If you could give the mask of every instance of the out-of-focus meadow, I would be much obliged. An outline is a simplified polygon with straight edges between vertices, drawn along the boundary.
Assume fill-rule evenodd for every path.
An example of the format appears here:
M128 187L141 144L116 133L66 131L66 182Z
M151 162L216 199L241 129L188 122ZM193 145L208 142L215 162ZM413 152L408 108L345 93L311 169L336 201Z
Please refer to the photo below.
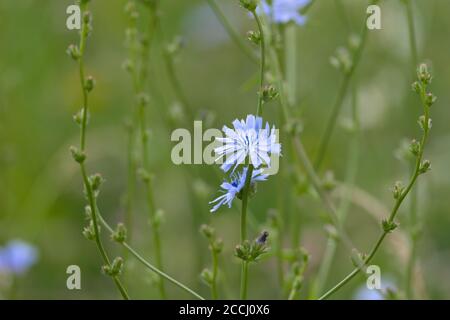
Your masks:
M85 203L79 169L70 156L69 146L78 143L78 129L72 118L82 104L77 65L65 54L67 45L78 42L78 32L66 30L66 9L73 1L1 0L0 10L0 247L18 238L35 246L38 256L35 264L12 283L5 275L0 276L0 297L35 299L117 298L118 294L109 278L100 273L102 263L94 244L83 237ZM166 272L208 297L209 289L200 279L200 271L211 264L208 245L198 231L202 222L213 225L224 242L224 251L220 256L220 298L238 298L240 266L232 251L239 240L239 210L222 207L216 214L210 214L208 202L215 198L223 175L216 165L175 165L171 160L171 126L164 121L175 109L176 99L162 56L162 48L179 35L185 45L175 59L175 70L187 99L205 128L218 128L255 111L258 67L250 61L229 37L204 0L167 0L161 2L161 33L151 56L149 80L153 89L148 116L150 130L149 149L156 205L165 212L161 229L163 258ZM382 1L382 30L368 31L368 42L356 72L358 113L361 121L361 140L355 181L358 191L353 191L346 227L354 242L361 250L368 251L380 233L379 221L393 205L390 189L396 180L407 179L411 168L395 156L403 140L419 136L420 132L416 122L422 108L410 85L416 77L409 46L406 10L401 0ZM418 267L413 281L416 297L437 299L450 298L450 172L450 130L447 122L450 118L450 40L450 0L415 0L414 11L419 59L430 63L434 78L431 87L439 101L432 108L433 127L426 153L433 169L419 180L418 211L424 224L418 247ZM99 208L111 224L123 220L127 177L127 135L123 122L130 117L134 99L130 78L121 66L128 54L124 44L127 21L124 11L125 1L93 0L90 5L94 29L88 43L85 60L87 72L96 78L97 85L91 96L87 145L89 155L87 166L91 172L101 172L106 181L99 198ZM298 79L296 94L300 103L295 111L303 120L303 138L307 151L315 155L343 76L328 62L338 46L345 45L351 33L359 33L365 17L366 1L343 0L341 8L333 1L316 1L308 13L308 22L297 30ZM322 260L327 238L324 228L324 209L313 190L301 195L292 178L292 160L287 157L280 162L280 172L258 187L258 192L250 203L251 214L249 234L254 237L267 226L268 212L272 207L283 211L283 247L304 246L311 256L300 297L305 298ZM381 267L383 280L404 292L406 263L409 254L408 217L411 202L407 199L398 216L400 227L383 244L373 262ZM346 180L350 138L349 127L351 93L346 98L323 168L333 171L337 181ZM122 255L128 261L123 280L132 298L158 298L153 275L128 255L103 232L103 239L111 256ZM287 297L279 288L274 254L250 266L249 298L279 299ZM143 186L139 181L132 242L151 262L154 254L143 195ZM236 1L217 1L243 40L247 31L254 28L254 23ZM326 284L327 290L353 268L348 251L339 247ZM68 290L66 268L70 265L80 265L82 290ZM366 279L360 275L333 297L354 299ZM277 102L266 105L264 118L278 125L280 117ZM178 299L191 297L168 283L168 297ZM300 227L298 233L293 232L296 220ZM289 142L281 140L284 148L288 149Z

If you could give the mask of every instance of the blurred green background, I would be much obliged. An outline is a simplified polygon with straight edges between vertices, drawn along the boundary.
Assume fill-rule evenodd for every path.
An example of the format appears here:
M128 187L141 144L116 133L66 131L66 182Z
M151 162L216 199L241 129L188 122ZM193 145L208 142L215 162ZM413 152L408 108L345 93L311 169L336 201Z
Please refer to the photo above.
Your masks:
M80 234L85 224L83 209L85 204L78 167L70 158L69 146L78 142L78 129L71 117L82 105L76 64L65 53L67 45L78 42L78 32L66 30L66 9L73 1L1 0L0 9L0 247L12 239L22 239L37 247L40 259L26 274L17 279L14 298L34 299L119 298L111 279L100 273L101 260L94 245ZM216 165L173 165L169 156L174 143L170 141L171 127L163 122L176 102L162 58L161 49L177 36L182 36L185 46L175 60L176 73L190 103L204 120L204 127L218 128L255 111L257 69L230 39L204 0L166 0L161 3L162 34L152 55L150 81L158 93L152 97L148 118L151 131L150 154L157 206L166 212L162 227L163 253L167 273L208 297L210 292L199 277L200 271L211 264L206 242L197 231L201 223L212 223L226 245L220 259L220 297L238 298L240 264L233 256L233 249L239 240L239 210L224 208L210 215L208 202L216 197L222 175ZM392 207L390 189L395 181L409 177L408 165L395 158L395 152L404 138L410 139L420 134L416 121L422 107L409 85L414 81L414 70L409 47L406 13L402 0L382 1L382 30L369 31L367 45L356 73L357 105L362 127L359 162L355 184L370 193L386 208ZM439 299L450 298L450 173L449 85L450 81L449 0L415 0L414 5L419 57L431 65L434 79L431 87L439 102L432 109L433 127L425 156L432 161L432 171L419 179L419 213L423 220L423 234L419 244L419 271L413 279L417 297ZM126 132L123 124L133 109L133 96L130 78L120 66L127 56L124 39L127 22L124 12L125 1L94 0L90 5L94 20L86 54L86 70L98 80L91 97L91 119L88 131L88 167L91 172L100 172L106 179L99 201L100 210L111 224L123 220L127 175ZM298 75L297 96L300 104L296 113L301 114L304 125L303 140L311 155L315 154L342 77L328 62L338 46L345 45L349 36L360 31L365 15L366 1L343 0L340 10L335 1L319 1L309 11L307 24L297 29ZM266 225L269 208L283 208L285 249L299 243L312 254L301 296L305 298L322 259L327 237L323 227L323 208L313 191L300 197L292 179L292 159L284 157L278 174L259 186L258 193L250 203L253 225L249 234L255 237ZM384 244L374 260L381 268L383 277L402 291L404 287L405 261L409 248L407 216L409 205L407 200L398 217L400 237L392 236ZM350 135L345 126L350 116L350 100L347 96L324 166L333 171L337 180L345 180ZM280 299L287 296L279 290L274 256L270 256L250 268L249 298ZM346 228L360 250L369 250L379 233L379 222L359 206L351 205ZM123 278L132 298L157 299L158 295L150 273L130 257ZM152 244L141 184L139 184L132 243L152 262ZM253 22L239 6L238 1L220 0L219 4L241 36L254 27ZM339 248L325 288L337 283L352 267L347 251ZM82 291L66 289L66 267L79 264L82 274ZM366 279L358 277L333 297L353 298ZM272 123L279 124L278 103L270 103L263 116ZM124 254L121 248L110 241L105 231L103 237L111 256ZM179 299L191 297L167 283L169 297ZM300 231L295 238L291 232L293 221L300 221ZM8 298L8 285L6 281L0 289L3 298ZM363 199L372 211L384 210Z

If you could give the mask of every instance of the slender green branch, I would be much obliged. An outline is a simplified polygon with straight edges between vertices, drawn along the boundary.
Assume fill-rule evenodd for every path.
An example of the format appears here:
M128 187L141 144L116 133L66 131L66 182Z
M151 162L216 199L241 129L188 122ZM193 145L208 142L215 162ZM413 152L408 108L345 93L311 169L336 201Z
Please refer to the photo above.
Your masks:
M168 76L176 97L182 105L184 109L186 115L189 116L192 114L192 109L185 93L179 80L174 67L173 54L168 52L164 52L164 59Z
M257 23L260 34L260 50L261 54L260 69L260 88L257 109L256 115L259 116L262 114L262 102L263 104L262 92L264 84L265 68L265 63L266 65L265 58L266 54L265 53L265 38L263 29L261 21L259 17L256 12L257 11L253 11L252 13Z
M233 28L228 20L220 8L217 4L215 0L206 0L219 21L222 25L230 37L235 43L249 59L256 63L258 62L258 59L254 53L242 39Z
M241 244L247 239L247 210L251 179L253 172L253 166L250 164L247 168L247 172L242 198L241 224L240 234ZM247 296L248 262L244 260L242 262L241 284L241 288L240 299L245 300Z
M413 6L412 0L407 0L403 1L405 2L407 14L409 37L411 53L411 57L414 68L418 63L418 56L416 38L416 34L414 21Z
M319 196L332 222L336 228L339 234L339 236L343 241L349 251L353 251L355 247L339 222L337 218L336 209L331 199L323 187L321 181L316 172L308 156L300 138L295 132L291 136L293 147L299 161L303 167L311 184ZM283 118L285 124L293 124L293 122L288 105L287 94L285 91L285 87L283 83L283 77L275 51L273 48L270 52L270 59L274 74L277 81L277 85L279 92L280 102Z
M246 300L247 298L247 292L248 280L247 282L248 276L248 261L244 261L242 262L241 281L241 290L240 299L242 300Z
M358 46L354 52L352 58L352 62L350 68L346 71L339 90L334 104L332 108L331 114L328 120L324 134L319 144L318 152L314 162L314 166L316 169L320 169L326 153L335 125L343 103L346 94L352 77L360 60L362 53L367 41L367 33L366 18L364 21L360 34L360 41ZM379 2L379 0L374 0L370 3L375 4Z
M357 112L356 86L353 84L352 95L352 121L353 125L352 132L352 139L349 152L350 155L348 160L345 184L350 185L354 183L358 166L359 152L359 146L360 142L359 135L359 120ZM325 252L323 258L318 274L311 291L310 295L313 299L317 297L318 293L322 292L327 280L335 254L337 248L338 240L335 235L330 233L328 239ZM342 224L345 222L350 203L350 198L348 195L351 190L346 190L347 195L344 195L337 212L338 217Z
M411 249L407 265L406 275L405 277L406 283L405 287L406 297L409 299L413 299L414 295L412 287L413 275L416 263L417 255L417 246L419 234L418 230L417 211L417 207L419 194L418 191L419 189L417 185L411 198L410 219L410 229ZM410 43L411 57L414 66L416 66L418 62L418 56L416 40L415 23L414 25L413 5L412 0L405 0L405 4L407 13L407 17Z
M217 285L218 265L218 255L216 251L214 250L212 250L212 261L213 265L212 274L211 295L212 299L217 300L218 298Z
M258 99L256 115L261 117L262 111L263 97L262 92L264 83L265 69L265 47L264 32L262 24L255 10L251 12L254 17L257 23L260 35L260 48L261 52L260 71L260 86L258 95ZM249 164L247 168L247 173L245 183L243 190L242 202L241 221L241 244L246 240L247 236L247 212L248 200L250 188L251 180L254 168L252 164ZM241 292L240 296L242 300L245 300L247 296L247 289L248 267L248 261L242 260L241 287Z
M197 298L201 300L206 300L203 297L194 291L173 278L150 263L137 252L132 246L125 242L119 243L127 250L140 262L147 268L151 271L182 289ZM98 214L99 220L102 224L108 231L111 235L115 232L108 223L103 218L99 212Z
M79 50L77 54L72 50L72 56L78 60L80 81L83 97L83 107L81 112L80 137L80 150L72 149L75 159L79 164L86 195L91 213L91 218L93 229L93 238L104 263L111 270L111 263L101 240L98 222L98 211L96 199L93 188L88 176L85 164L86 152L86 140L87 130L88 108L88 94L93 85L93 79L90 79L90 83L88 87L88 82L85 77L84 64L84 53L86 45L86 41L90 31L91 16L87 9L86 3L81 2L81 9L83 13L83 21L80 36ZM116 275L111 276L123 299L130 299L118 276Z
M156 7L149 6L149 10L150 20L148 24L148 31L142 35L142 39L139 38L136 22L137 12L133 2L131 2L130 12L131 26L129 42L130 48L129 59L131 64L129 71L132 77L134 91L136 102L135 106L137 117L135 125L139 126L139 137L141 145L141 155L142 177L144 181L146 189L146 199L149 213L150 223L152 230L152 241L154 250L156 265L159 269L163 269L159 223L153 197L153 190L151 178L149 171L150 166L149 155L147 125L146 108L149 103L149 98L144 92L148 70L148 65L149 53L155 31L156 23ZM161 297L164 299L166 295L163 278L159 278L158 287Z
M387 234L394 230L397 226L394 221L397 214L402 203L413 187L419 175L427 171L429 167L429 162L422 162L425 145L427 141L431 123L429 113L430 106L434 103L435 98L426 92L427 85L431 78L425 66L421 65L418 73L421 84L417 83L414 84L422 102L424 110L424 114L419 120L423 133L422 137L417 146L416 142L411 144L411 149L414 154L416 154L416 159L414 171L406 188L402 188L397 191L399 193L396 197L396 201L387 220L383 221L383 231L369 254L364 260L364 265L367 265L375 255ZM340 282L320 297L320 301L329 297L352 279L362 268L356 268Z

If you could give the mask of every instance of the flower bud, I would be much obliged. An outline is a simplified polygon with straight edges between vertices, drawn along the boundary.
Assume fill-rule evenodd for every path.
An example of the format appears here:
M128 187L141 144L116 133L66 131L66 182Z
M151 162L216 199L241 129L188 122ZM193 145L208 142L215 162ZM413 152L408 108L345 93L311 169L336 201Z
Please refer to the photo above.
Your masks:
M112 240L117 241L115 242L121 243L125 242L127 237L127 231L125 225L122 223L118 223L115 231L111 236Z
M145 169L141 168L140 168L137 173L141 180L146 183L150 183L151 180L151 176Z
M82 233L85 238L89 240L94 240L95 238L95 231L94 229L92 220L91 220L88 226L84 227Z
M425 97L425 104L429 107L430 107L436 102L437 98L436 96L435 96L431 93L427 93Z
M200 226L200 231L206 238L210 239L213 238L215 234L215 230L211 226L204 224Z
M152 219L151 224L154 229L158 229L162 222L163 222L164 216L164 210L160 209L157 209L154 216L153 221Z
M102 184L103 184L104 180L100 174L98 173L95 174L90 176L88 179L92 189L94 192L98 192L99 191Z
M71 44L67 49L66 51L69 56L75 61L79 59L81 55L80 56L80 52L78 46Z
M70 149L70 151L74 160L78 163L80 163L80 164L84 162L86 158L86 154L82 151L73 146L71 146Z
M252 31L252 30L247 32L247 39L251 42L257 45L259 45L261 41L261 35L259 31Z
M102 267L103 272L107 275L114 277L118 276L121 274L123 266L123 259L120 257L116 257L113 261L110 266L108 266L106 265Z
M422 88L421 84L417 81L416 81L412 83L412 90L418 94L420 94L420 93L422 89Z
M83 18L83 22L86 24L90 24L92 20L92 16L91 12L87 11L85 13L84 11Z
M132 73L135 68L134 64L130 59L126 59L122 64L122 68L126 71L130 73Z
M428 70L428 68L426 64L424 63L422 63L419 67L417 71L417 75L419 80L424 84L429 84L431 81L432 77Z
M263 102L267 103L268 102L277 98L278 98L279 94L277 90L274 86L270 85L265 85L259 93L261 95Z
M86 205L85 208L85 212L84 210L85 215L85 219L88 220L88 221L92 219L92 211L90 205Z
M185 42L182 37L178 36L166 47L166 53L169 55L174 56L178 54L185 45Z
M216 239L211 245L211 250L218 254L222 252L223 248L223 240L221 239Z
M432 125L432 119L430 118L428 118L428 123L426 123L426 119L424 115L423 115L419 117L418 122L418 123L420 127L423 131L431 129Z
M206 284L211 285L213 282L213 276L212 272L208 269L204 268L206 269L203 269L200 275L201 278Z
M402 182L398 181L394 184L394 186L392 190L393 195L394 199L398 200L402 195L404 190L404 186L403 186Z
M139 106L144 107L148 104L150 100L149 96L145 93L140 93L137 95L137 99Z
M84 87L87 92L91 92L93 89L95 85L95 80L92 76L88 76L85 81Z
M361 43L361 39L358 35L354 34L353 34L349 37L348 41L348 45L350 49L350 50L355 51L358 49Z
M420 151L420 144L417 140L413 139L410 144L409 149L411 153L415 156L418 156Z
M254 12L256 9L257 5L257 1L255 0L240 0L240 4L241 6L249 11Z
M431 164L429 160L424 160L421 164L419 170L419 174L422 174L426 172L431 169Z
M382 222L382 227L385 233L389 233L396 229L398 225L395 222L386 220L387 219L383 219Z

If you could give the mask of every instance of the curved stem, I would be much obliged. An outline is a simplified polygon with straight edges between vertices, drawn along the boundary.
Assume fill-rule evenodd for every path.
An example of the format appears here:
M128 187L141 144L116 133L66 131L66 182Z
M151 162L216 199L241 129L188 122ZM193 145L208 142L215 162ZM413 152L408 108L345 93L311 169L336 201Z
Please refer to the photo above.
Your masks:
M80 43L79 45L80 55L78 59L79 67L79 73L83 98L82 120L80 128L80 149L83 154L86 150L87 121L88 115L88 91L85 85L84 59L84 52L86 44L86 40L88 35L88 22L83 21L80 37ZM98 218L96 198L88 177L84 161L80 161L80 168L83 182L89 206L91 210L91 216L94 232L94 239L103 261L110 269L111 267L110 260L102 243L99 230L97 219ZM111 276L122 297L127 300L130 299L118 276ZM84 13L86 9L85 4L82 8L82 12Z
M352 121L354 126L353 130L352 139L349 152L350 154L347 166L347 171L345 183L349 185L353 184L355 180L358 167L359 151L359 145L360 141L359 136L359 118L357 112L357 101L355 84L353 84L352 93ZM322 292L327 280L335 254L337 248L338 240L335 236L329 235L325 252L318 274L317 278L312 287L311 294L312 298L316 298L318 293ZM347 194L342 200L338 209L337 215L342 224L345 222L350 203L350 198ZM349 189L346 193L350 193Z
M212 299L217 300L218 298L217 288L217 284L218 264L218 259L217 252L214 250L212 250L212 264L213 262L212 275L211 294Z
M318 194L332 222L335 226L340 237L343 241L344 244L350 252L355 248L351 242L350 239L343 228L340 224L337 218L336 209L331 199L323 187L319 177L318 176L305 149L299 136L294 133L291 137L294 150L297 155L298 160L305 170L307 177L313 187ZM292 120L289 107L288 106L287 95L284 88L283 78L275 50L270 50L271 63L277 83L277 86L279 91L280 103L284 122L287 123Z
M160 234L159 231L159 223L157 222L156 211L153 195L153 190L151 180L149 176L150 164L149 158L147 126L146 109L147 102L145 98L139 96L145 89L146 80L148 75L148 62L151 46L155 37L154 36L157 23L157 1L154 6L149 6L149 11L150 19L147 32L143 37L147 37L147 41L140 43L138 38L134 36L131 46L129 54L134 66L131 70L131 74L133 82L133 87L136 100L136 123L139 127L139 137L141 145L141 165L145 171L144 175L148 175L144 180L146 191L146 198L152 232L152 240L157 268L163 269ZM158 289L162 299L166 297L164 282L161 277L158 282ZM137 28L134 19L130 28ZM138 51L142 45L140 55Z
M175 71L174 65L173 58L171 54L167 52L164 53L164 58L168 76L169 76L169 80L171 84L177 99L178 99L183 106L186 115L189 116L193 113L189 102ZM192 120L194 119L189 119Z
M419 194L418 193L418 186L415 187L414 193L411 199L410 218L410 227L411 249L408 261L405 279L406 281L405 286L405 290L407 299L413 299L414 295L412 283L413 279L413 275L416 263L417 257L417 248L418 236L417 231L418 227L417 216L417 206ZM417 48L415 27L414 22L413 5L412 0L406 0L405 3L407 13L407 17L410 43L411 57L413 65L416 66L418 63L418 55Z
M121 245L125 248L140 262L147 268L161 277L172 283L190 294L201 300L206 300L203 297L194 291L173 278L168 275L150 263L144 258L126 242L122 242ZM98 211L99 220L106 229L107 229L110 234L114 234L114 231L108 223L104 219Z
M406 0L405 2L407 14L408 25L409 37L411 53L412 62L414 67L416 67L418 63L418 56L416 38L415 26L414 22L413 7L412 0Z
M233 28L220 8L214 0L206 0L219 21L222 25L230 37L235 43L249 59L256 63L258 62L258 60L254 53L236 32Z
M252 13L257 23L260 34L260 39L261 37L260 44L261 57L260 68L260 87L259 96L256 115L259 116L262 114L262 105L263 101L262 96L262 92L264 83L265 69L265 40L264 33L261 21L259 17L254 10Z
M395 203L393 208L387 221L390 225L394 220L402 203L411 190L420 174L420 168L422 160L425 145L427 140L430 127L429 126L429 108L425 102L426 96L426 92L424 88L422 88L420 94L421 98L424 108L424 122L423 135L419 147L419 153L416 159L416 162L414 172L406 188L402 192L400 196ZM362 268L355 268L352 272L336 285L319 298L321 300L326 299L338 290L352 279ZM364 265L367 265L372 259L378 250L381 244L386 236L390 231L384 230L378 239L375 245L371 251L366 259L364 259Z
M339 114L347 91L352 77L358 64L360 60L361 55L367 41L367 33L366 18L364 20L363 26L360 35L360 42L352 57L352 63L350 69L346 72L331 112L331 114L326 125L325 131L320 143L317 155L314 162L314 166L316 169L320 169L326 153L330 140L332 134ZM375 4L379 2L379 0L374 0L371 4Z

